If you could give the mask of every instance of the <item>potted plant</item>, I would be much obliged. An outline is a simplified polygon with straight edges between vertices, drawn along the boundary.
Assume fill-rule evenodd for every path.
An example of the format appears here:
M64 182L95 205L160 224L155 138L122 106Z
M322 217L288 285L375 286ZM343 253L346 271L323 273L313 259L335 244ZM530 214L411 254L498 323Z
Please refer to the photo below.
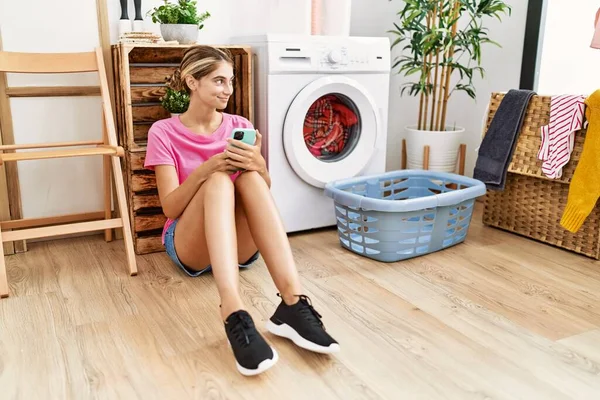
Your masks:
M208 11L198 15L196 0L178 0L177 3L169 3L168 0L164 0L164 4L154 8L148 12L154 23L160 23L161 34L165 41L176 41L182 44L189 44L196 43L198 36L198 31L204 27L203 22L211 16Z
M167 86L166 89L165 95L160 98L162 106L169 112L170 112L172 117L180 114L184 112L188 109L190 99L189 98L189 94L184 90L177 90Z
M398 73L406 76L417 75L418 80L404 84L401 90L401 96L407 91L411 95L420 96L417 124L406 127L407 168L421 169L423 165L424 146L430 146L429 165L432 170L454 172L457 160L459 146L463 139L465 128L447 124L447 107L450 96L456 91L465 91L472 99L476 98L473 76L477 73L484 78L484 70L481 66L481 45L489 43L501 46L488 38L487 29L482 26L485 17L495 17L501 20L501 14L511 12L511 8L501 0L405 0L403 8L398 12L400 21L394 24L395 29L388 32L397 36L391 47L406 43L400 56L396 58L392 68L398 68ZM454 72L457 79L451 80Z

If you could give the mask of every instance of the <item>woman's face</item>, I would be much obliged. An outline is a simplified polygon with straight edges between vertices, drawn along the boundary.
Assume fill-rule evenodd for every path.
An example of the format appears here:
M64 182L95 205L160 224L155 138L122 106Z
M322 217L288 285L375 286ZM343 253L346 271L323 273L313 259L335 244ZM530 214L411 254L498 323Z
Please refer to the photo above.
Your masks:
M233 80L234 78L232 66L226 62L221 62L213 72L197 80L192 77L192 82L188 81L188 85L192 90L192 99L194 97L202 103L217 109L222 109L226 108L229 99L233 91Z

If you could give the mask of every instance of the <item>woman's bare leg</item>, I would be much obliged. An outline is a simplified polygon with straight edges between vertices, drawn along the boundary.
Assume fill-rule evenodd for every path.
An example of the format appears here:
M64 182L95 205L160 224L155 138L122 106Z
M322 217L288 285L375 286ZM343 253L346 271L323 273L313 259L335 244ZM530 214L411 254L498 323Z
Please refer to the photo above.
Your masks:
M214 173L200 188L179 219L175 231L175 246L178 256L183 264L195 270L201 270L211 265L221 300L221 313L223 320L233 312L244 308L239 292L238 258L235 219L235 199L234 186L229 176L225 173Z
M235 181L236 190L241 198L252 236L266 263L270 273L286 304L293 304L297 302L297 295L302 294L302 289L288 238L279 213L266 183L257 172L249 171L241 174Z
M235 209L235 218L238 249L238 261L240 265L248 261L258 250L253 238L239 192L236 189L235 200L236 204Z
M229 175L222 173L214 173L200 188L181 216L175 228L175 247L181 262L190 268L200 270L205 268L210 262L221 300L221 314L227 337L235 357L238 371L245 375L256 375L272 367L278 361L278 354L255 328L250 314L246 311L239 293L238 251L236 223L240 223L241 231L248 230L241 204L236 205L235 196L235 189ZM248 259L256 250L252 250L253 241L246 241L242 251L247 253L252 252Z

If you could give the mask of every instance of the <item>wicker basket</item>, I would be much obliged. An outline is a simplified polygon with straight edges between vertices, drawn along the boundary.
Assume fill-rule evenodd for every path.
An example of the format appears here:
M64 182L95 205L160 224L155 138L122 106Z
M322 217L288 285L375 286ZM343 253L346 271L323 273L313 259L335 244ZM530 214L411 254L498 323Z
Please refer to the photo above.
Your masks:
M488 191L485 200L483 223L588 256L600 260L600 208L596 206L578 232L573 235L559 224L567 200L570 182L582 152L585 135L585 129L576 132L574 149L569 162L563 169L562 177L558 179L547 179L541 170L542 161L536 157L541 143L540 128L549 122L551 96L534 96L530 101L519 137L508 171L505 191ZM488 128L503 98L504 94L492 93L487 121Z

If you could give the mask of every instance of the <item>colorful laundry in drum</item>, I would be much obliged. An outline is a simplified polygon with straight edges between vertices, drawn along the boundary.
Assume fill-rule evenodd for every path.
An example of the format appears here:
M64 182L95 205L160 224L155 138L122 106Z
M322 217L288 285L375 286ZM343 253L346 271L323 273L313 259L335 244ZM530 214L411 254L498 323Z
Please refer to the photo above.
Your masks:
M320 98L313 103L309 109L305 118L303 132L305 142L310 152L317 158L334 156L340 154L348 144L350 137L351 128L358 123L358 115L353 111L339 98L335 95L327 95Z

